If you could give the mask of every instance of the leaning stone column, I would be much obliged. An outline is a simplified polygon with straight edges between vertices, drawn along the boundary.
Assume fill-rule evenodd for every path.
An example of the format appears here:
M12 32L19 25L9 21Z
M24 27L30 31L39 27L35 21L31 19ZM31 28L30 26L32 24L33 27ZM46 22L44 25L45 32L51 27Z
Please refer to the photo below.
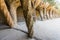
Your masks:
M12 2L11 0L10 5L10 10L14 23L17 24L17 12L16 12L18 7L21 6L20 0L15 0Z
M50 9L50 17L52 20L52 9Z
M32 39L33 33L33 22L32 11L31 0L21 0L22 8L23 8L23 12L26 23L28 31L28 37L31 37Z
M43 19L44 14L43 9L41 6L39 10L40 10L40 16L42 22L44 18Z
M10 14L8 10L4 0L1 0L1 9L4 13L5 18L6 16L7 22L11 28L12 27L14 26L14 23Z
M54 19L53 11L52 9L52 16Z
M56 18L56 14L54 10L53 11L53 17Z
M48 20L49 18L49 11L47 9L46 14Z
M43 15L44 19L48 19L46 17L46 7L44 7L43 11L44 9L44 14Z
M16 8L12 5L10 5L10 11L12 18L14 22L15 25L17 22L17 17Z

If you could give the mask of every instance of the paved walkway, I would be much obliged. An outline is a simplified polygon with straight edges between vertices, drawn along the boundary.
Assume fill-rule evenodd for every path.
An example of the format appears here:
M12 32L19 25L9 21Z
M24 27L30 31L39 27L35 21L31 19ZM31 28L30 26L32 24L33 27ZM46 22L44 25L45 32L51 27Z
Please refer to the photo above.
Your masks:
M0 33L0 40L41 40L39 39L44 40L60 40L60 18L57 18L55 19L43 21L36 21L34 24L34 29L33 27L34 31L34 37L38 38L36 39L30 39L26 37L28 36L24 33L20 31L12 29L1 30ZM20 25L14 28L16 28L21 29L27 32L27 30L25 22L19 22L18 25Z

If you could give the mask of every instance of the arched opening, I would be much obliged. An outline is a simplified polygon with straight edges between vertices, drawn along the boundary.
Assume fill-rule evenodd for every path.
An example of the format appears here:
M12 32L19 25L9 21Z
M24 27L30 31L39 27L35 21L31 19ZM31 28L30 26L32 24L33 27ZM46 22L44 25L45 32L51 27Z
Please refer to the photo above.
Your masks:
M19 6L17 9L17 22L24 22L25 21L23 13L23 9Z

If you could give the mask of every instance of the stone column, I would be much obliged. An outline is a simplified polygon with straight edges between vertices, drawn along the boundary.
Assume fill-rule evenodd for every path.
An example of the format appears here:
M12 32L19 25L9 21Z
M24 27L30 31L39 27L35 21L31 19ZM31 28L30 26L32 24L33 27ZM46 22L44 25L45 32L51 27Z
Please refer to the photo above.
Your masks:
M46 8L44 7L43 11L44 9L44 19L48 19L46 17Z
M43 8L40 8L40 17L42 22L44 18L43 17L44 15Z
M54 19L54 10L52 8L52 16Z
M53 17L56 18L56 14L54 10L53 11Z
M23 12L26 23L28 31L28 37L31 37L32 39L33 35L33 20L32 13L32 9L31 0L21 0L22 8L23 8Z
M52 20L52 9L50 9L50 17Z
M17 9L12 5L10 5L10 11L12 18L14 22L14 24L17 24L17 15L16 11Z
M10 12L11 15L15 25L17 24L17 9L20 5L21 6L20 0L12 0L14 1L10 0L12 1L9 0ZM8 2L8 1L7 0L7 2Z
M8 10L4 0L1 0L1 9L4 13L5 18L6 17L7 22L11 28L12 27L14 26L14 23L10 14Z
M49 14L48 9L46 13L47 13L47 19L49 19Z

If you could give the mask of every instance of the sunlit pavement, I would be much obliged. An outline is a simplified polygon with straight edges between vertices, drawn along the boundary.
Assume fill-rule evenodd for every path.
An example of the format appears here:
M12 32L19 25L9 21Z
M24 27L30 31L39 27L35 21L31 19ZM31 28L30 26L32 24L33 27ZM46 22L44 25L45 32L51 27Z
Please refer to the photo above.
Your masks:
M40 40L40 39L43 40L60 40L60 18L57 18L55 19L42 21L38 21L38 19L34 24L34 28L33 26L34 32L34 37L36 37ZM28 39L26 34L20 31L13 29L8 29L4 30L1 30L0 33L0 40L36 40L34 39ZM17 27L14 28L22 29L22 30L27 32L27 30L25 22L19 22Z

